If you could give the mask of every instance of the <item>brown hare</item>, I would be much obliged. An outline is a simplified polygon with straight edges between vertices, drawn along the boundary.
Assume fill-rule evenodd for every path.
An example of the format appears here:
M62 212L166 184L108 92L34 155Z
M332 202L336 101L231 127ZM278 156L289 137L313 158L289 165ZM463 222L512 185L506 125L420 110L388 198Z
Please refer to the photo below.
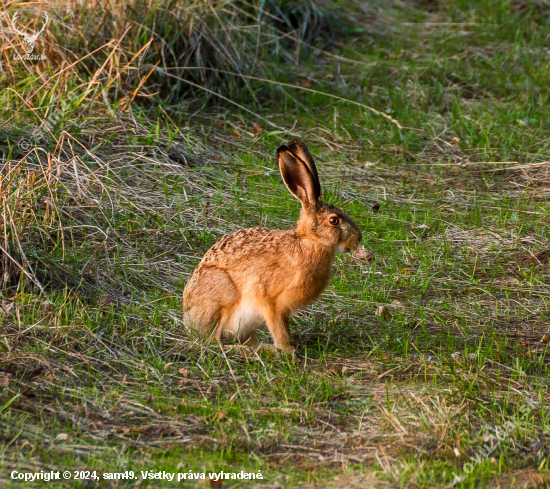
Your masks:
M247 345L256 345L256 331L265 323L273 338L275 347L286 352L292 351L289 326L289 315L317 299L329 282L332 261L336 252L348 252L357 247L362 237L356 225L344 212L320 199L321 188L315 163L306 145L295 139L277 149L278 163L282 177L289 191L303 205L295 230L270 230L258 228L242 229L225 236L208 250L188 281L183 294L184 310L184 323L203 337L214 336L221 345L221 340L237 340Z

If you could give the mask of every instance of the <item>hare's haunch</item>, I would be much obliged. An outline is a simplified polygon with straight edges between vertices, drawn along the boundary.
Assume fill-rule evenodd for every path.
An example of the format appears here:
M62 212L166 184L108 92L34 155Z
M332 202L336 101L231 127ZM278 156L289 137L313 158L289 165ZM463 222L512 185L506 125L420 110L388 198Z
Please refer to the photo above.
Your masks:
M336 252L348 252L357 247L362 237L354 222L342 211L320 199L321 188L315 163L306 146L301 141L293 140L278 149L278 161L281 174L290 193L302 203L302 209L296 228L291 230L243 229L224 237L208 250L188 281L183 294L185 324L204 337L212 335L221 343L222 339L239 341L249 345L255 344L256 331L265 323L273 338L275 346L284 351L291 351L289 318L292 313L317 299L329 281L332 261Z

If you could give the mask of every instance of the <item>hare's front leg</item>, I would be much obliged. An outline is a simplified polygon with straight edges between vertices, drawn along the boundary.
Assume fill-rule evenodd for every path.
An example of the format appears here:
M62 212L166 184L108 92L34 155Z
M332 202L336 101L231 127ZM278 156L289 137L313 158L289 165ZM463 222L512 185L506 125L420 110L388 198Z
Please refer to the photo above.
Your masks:
M291 345L289 325L289 314L283 314L275 310L269 310L266 316L266 323L269 331L273 338L274 344L275 347L287 353L290 353L294 351Z

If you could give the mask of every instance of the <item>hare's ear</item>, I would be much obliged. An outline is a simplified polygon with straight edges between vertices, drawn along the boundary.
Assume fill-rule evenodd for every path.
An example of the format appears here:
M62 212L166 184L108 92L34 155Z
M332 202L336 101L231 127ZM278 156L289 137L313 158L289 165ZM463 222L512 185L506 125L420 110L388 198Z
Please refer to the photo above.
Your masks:
M304 207L313 206L320 199L320 194L317 186L318 182L313 175L306 163L303 161L291 150L284 145L277 149L278 157L278 161L281 174L288 189L294 197L301 201Z
M304 143L296 139L293 139L287 143L286 146L305 163L308 167L315 180L316 193L320 196L321 189L318 175L316 166L312 156L308 149Z

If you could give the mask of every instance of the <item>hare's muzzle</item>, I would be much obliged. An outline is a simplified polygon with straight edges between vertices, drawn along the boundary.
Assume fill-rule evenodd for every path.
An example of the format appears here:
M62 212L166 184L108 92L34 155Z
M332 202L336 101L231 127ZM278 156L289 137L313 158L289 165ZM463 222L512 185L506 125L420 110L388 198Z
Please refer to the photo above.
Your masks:
M347 253L357 248L362 239L362 235L358 230L357 234L352 235L344 245L343 250L343 252Z

